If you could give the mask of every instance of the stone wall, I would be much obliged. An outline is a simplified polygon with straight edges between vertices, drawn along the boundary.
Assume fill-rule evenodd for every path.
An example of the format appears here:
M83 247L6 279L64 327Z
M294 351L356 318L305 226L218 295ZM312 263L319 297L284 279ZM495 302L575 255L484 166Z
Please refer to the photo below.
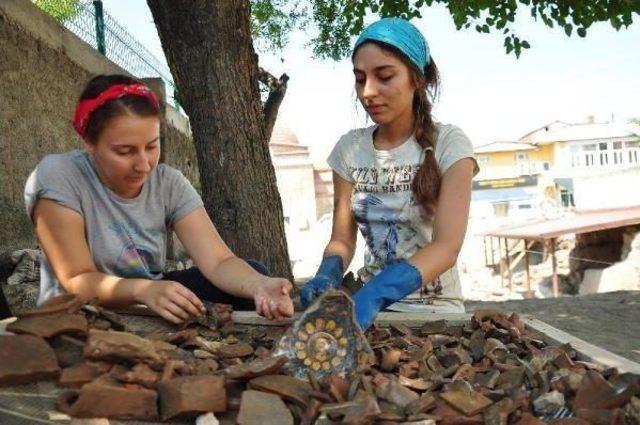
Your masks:
M4 277L9 251L36 245L33 232L23 206L23 187L29 174L44 155L83 147L72 127L72 117L77 99L85 83L96 74L127 73L103 56L28 1L22 0L1 0L0 6L0 120L0 280ZM164 161L180 169L198 187L198 176L196 159L187 118L165 104L166 109L161 130ZM160 80L145 80L156 92L163 87Z

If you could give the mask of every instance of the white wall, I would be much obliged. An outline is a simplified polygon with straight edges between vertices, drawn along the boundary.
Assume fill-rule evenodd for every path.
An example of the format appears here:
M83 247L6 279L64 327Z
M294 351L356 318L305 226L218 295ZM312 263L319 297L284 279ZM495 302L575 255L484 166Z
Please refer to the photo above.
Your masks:
M576 210L590 210L608 208L615 208L640 205L640 166L612 171L596 173L592 171L589 176L576 177L573 182L574 190L574 198L576 205Z

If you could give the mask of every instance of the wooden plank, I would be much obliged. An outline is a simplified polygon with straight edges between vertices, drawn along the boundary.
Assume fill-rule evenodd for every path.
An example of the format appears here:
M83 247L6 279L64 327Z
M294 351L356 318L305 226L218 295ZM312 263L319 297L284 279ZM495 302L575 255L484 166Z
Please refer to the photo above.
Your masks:
M562 344L569 343L583 359L609 367L615 367L624 372L628 372L640 374L640 364L627 359L600 347L594 345L541 321L530 317L524 316L520 318L529 327L543 335L545 341L549 344Z

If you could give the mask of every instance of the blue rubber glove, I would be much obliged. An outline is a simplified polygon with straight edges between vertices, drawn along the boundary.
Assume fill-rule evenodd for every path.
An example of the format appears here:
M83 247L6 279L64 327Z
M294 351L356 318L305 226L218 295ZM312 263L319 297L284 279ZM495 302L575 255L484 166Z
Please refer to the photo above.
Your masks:
M373 322L379 312L393 303L402 299L420 288L422 283L422 278L418 269L404 260L384 268L380 273L375 276L353 295L353 300L355 304L356 319L362 330L366 331Z
M305 283L300 290L300 297L302 305L305 309L311 304L313 300L321 295L330 288L336 289L340 287L343 279L344 269L342 257L337 254L332 256L324 257L318 270L314 278Z

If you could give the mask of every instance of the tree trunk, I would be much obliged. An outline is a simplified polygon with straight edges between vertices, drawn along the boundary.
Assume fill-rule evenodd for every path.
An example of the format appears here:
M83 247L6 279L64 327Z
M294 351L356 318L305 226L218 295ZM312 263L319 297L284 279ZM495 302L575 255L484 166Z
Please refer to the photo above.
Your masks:
M257 56L254 50L250 30L250 2L245 0L212 1L208 0L177 1L173 0L148 0L170 69L176 83L180 102L189 117L197 156L204 204L216 227L224 240L239 257L257 259L265 262L273 275L292 278L287 250L281 201L276 184L275 172L270 158L268 140L259 92Z

